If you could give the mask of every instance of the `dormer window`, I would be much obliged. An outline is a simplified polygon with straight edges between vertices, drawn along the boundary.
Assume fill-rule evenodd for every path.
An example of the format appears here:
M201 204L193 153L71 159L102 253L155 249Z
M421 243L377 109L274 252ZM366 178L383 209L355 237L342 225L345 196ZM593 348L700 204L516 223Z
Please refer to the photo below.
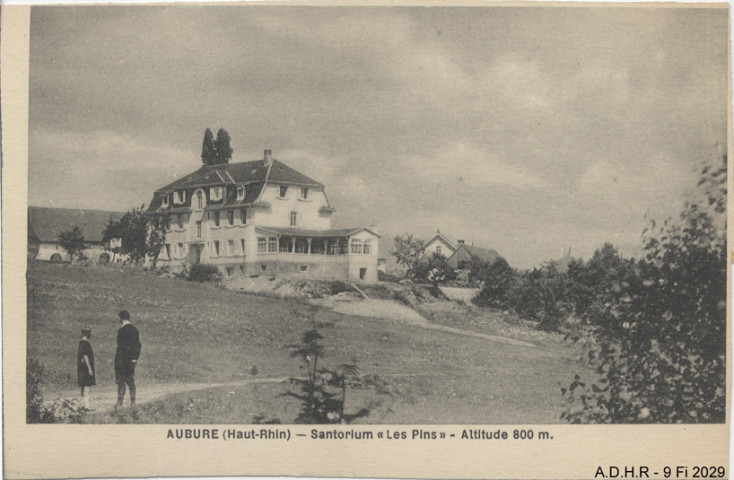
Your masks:
M301 189L302 199L306 200L307 198L308 200L309 188L307 187L302 187Z
M197 209L202 209L203 207L203 192L200 190L199 189L196 193L196 197Z
M164 208L169 206L169 198L167 193L164 193L160 195L161 201L161 206L164 207Z
M280 188L280 198L285 198L287 193L288 188L289 187L285 185L281 185Z
M237 189L237 196L236 200L239 201L245 200L244 199L246 194L246 190L245 186L238 186Z
M186 197L186 191L178 191L174 193L174 203L178 204L182 204L185 203Z
M210 201L221 201L223 196L223 188L221 187L212 187L210 190Z

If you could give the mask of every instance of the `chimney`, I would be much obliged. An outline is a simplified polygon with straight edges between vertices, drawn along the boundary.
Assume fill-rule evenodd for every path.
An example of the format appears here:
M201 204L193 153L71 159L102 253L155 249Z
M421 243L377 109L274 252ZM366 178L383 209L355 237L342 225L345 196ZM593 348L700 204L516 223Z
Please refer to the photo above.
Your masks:
M263 162L265 166L270 166L272 163L272 157L271 150L267 149L265 150L264 151L264 160Z
M458 240L458 245L462 245L466 242L462 239L460 240Z

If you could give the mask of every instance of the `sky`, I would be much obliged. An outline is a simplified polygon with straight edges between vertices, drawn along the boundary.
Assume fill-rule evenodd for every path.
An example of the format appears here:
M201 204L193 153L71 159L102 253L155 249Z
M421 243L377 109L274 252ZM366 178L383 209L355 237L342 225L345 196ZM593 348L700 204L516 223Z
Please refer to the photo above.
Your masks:
M515 267L528 268L561 256L562 250L587 259L606 242L612 242L626 256L641 255L641 234L650 219L677 217L686 199L694 195L700 169L724 155L727 139L728 11L713 8L575 7L300 7L271 5L32 7L30 49L29 205L125 211L149 202L153 191L198 168L204 131L225 128L232 138L233 162L262 159L264 149L271 149L275 158L324 184L334 207L333 227L374 226L383 237L381 256L387 256L392 237L409 232L427 241L439 231L451 238L498 251Z

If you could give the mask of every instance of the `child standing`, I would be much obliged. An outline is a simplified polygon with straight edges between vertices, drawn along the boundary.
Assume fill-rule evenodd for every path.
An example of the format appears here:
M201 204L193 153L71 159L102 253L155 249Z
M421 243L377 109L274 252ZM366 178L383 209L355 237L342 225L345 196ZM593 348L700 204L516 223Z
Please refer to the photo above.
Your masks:
M81 389L81 393L83 408L90 411L95 410L94 408L90 408L90 387L96 385L94 365L94 355L92 347L89 341L92 331L90 327L84 326L81 331L82 337L79 343L77 365L77 372L78 384Z

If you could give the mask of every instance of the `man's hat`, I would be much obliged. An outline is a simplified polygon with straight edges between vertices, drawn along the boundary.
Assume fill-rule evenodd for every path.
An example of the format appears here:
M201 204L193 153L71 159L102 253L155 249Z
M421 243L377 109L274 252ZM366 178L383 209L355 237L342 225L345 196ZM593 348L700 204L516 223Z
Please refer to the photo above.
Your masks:
M83 326L81 329L81 333L84 335L87 335L92 333L92 331L91 327L87 326Z
M123 320L129 320L130 318L130 314L127 310L123 310L119 312L119 318Z

